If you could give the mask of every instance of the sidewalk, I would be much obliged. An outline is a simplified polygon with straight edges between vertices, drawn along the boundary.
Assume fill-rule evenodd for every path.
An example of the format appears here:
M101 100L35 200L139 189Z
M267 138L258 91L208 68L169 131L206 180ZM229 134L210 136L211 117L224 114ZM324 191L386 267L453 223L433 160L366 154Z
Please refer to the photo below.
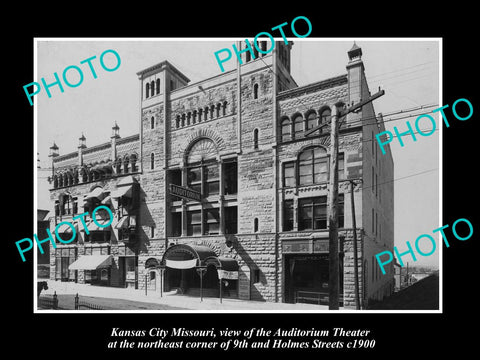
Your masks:
M252 301L224 298L220 304L220 298L203 298L202 303L198 297L192 297L170 293L163 293L163 297L160 297L160 293L149 291L146 296L144 290L94 286L87 284L78 284L76 283L47 280L48 284L48 290L42 291L41 295L51 295L55 292L59 295L65 294L74 295L78 293L81 296L89 296L103 298L121 299L145 303L154 303L184 309L189 312L193 310L198 312L209 311L229 311L252 312L272 312L276 311L299 312L328 312L328 306L323 305L305 304L298 303L294 304ZM169 310L177 312L184 310Z

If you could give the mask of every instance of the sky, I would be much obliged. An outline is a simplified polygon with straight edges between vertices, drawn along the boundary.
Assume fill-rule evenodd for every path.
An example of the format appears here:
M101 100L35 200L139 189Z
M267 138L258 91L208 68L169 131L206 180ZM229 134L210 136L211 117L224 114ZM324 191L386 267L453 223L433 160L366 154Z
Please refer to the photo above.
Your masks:
M44 78L47 84L54 82L54 71L60 76L67 66L76 65L83 70L84 78L81 84L74 88L64 86L63 94L57 86L50 87L52 97L48 98L44 89L34 98L37 121L37 150L41 168L38 172L38 208L48 208L48 184L45 179L49 174L49 148L55 141L61 155L77 150L78 138L84 133L88 147L109 141L112 127L117 122L122 137L138 133L139 109L139 81L136 73L166 59L188 77L192 83L220 74L221 71L213 53L223 48L232 48L235 38L193 40L169 39L148 40L116 39L64 39L37 39L37 67L34 82ZM441 62L441 48L438 39L378 39L360 38L338 39L308 38L303 39L289 38L293 43L291 59L291 72L299 87L304 85L346 73L347 53L355 41L362 49L366 76L372 95L380 85L386 94L373 102L376 112L385 114L426 105L438 105L422 111L429 112L442 105L439 95ZM415 239L422 234L432 234L432 230L441 226L439 195L440 187L439 143L441 135L438 116L432 115L436 119L437 131L427 137L418 136L415 143L410 136L402 137L405 144L402 148L396 138L391 144L394 161L395 244L401 252L407 249L405 242L409 241L414 247ZM100 55L107 49L115 50L120 55L121 63L117 70L110 72L104 71L99 62ZM415 263L404 258L411 265L437 265L440 245L430 257L418 257ZM386 129L392 131L395 125L401 133L407 129L405 122L409 120L414 128L416 117L385 122ZM87 65L79 63L96 55L92 62L98 76L94 79ZM107 66L111 67L115 65L114 57L108 53L104 58ZM423 119L418 126L425 132L433 126ZM225 71L236 68L232 57L231 61L224 63ZM68 71L70 83L78 82L74 71ZM426 244L420 247L426 252L430 249ZM385 116L386 121L400 115ZM436 234L437 245L441 244Z

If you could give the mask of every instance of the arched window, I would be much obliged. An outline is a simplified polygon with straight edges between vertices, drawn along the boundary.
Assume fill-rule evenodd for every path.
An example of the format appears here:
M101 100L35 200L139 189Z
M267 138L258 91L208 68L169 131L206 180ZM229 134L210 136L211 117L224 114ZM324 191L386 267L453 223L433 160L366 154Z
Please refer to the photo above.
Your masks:
M258 141L259 131L258 129L254 129L253 135L253 139L254 149L258 149Z
M176 118L176 128L179 128L181 123L180 119L180 115L177 115Z
M131 170L131 172L135 172L137 171L136 164L137 160L137 156L136 154L132 154L130 158Z
M151 96L154 96L155 94L155 82L152 80L150 84L151 88Z
M83 183L88 182L88 174L86 169L84 167L81 171L82 181Z
M248 51L245 53L246 57L246 62L252 61L251 60L251 55L250 51Z
M129 155L125 156L123 163L123 171L125 174L129 172L129 156L127 156Z
M215 144L209 139L201 139L192 146L187 157L188 168L187 173L187 185L194 190L201 192L205 198L206 197L219 194L219 168L216 157L217 157L217 150Z
M320 114L320 124L322 124L330 122L331 118L331 112L330 108L326 108L322 110Z
M121 170L122 166L122 162L121 158L117 158L116 162L115 166L116 164L116 173L119 174L121 173L122 169Z
M259 42L261 43L261 49L263 53L262 56L263 56L267 55L265 53L267 50L267 41L263 41Z
M203 109L199 109L198 112L198 122L201 122L202 119Z
M222 105L222 115L225 116L226 114L227 101L224 101Z
M311 129L316 126L318 125L318 120L317 115L315 111L310 111L307 116L307 130Z
M258 84L254 84L253 89L253 97L254 99L258 99Z
M299 156L299 186L305 185L316 184L328 181L328 159L325 148L320 147L316 147L312 148L309 148L303 151Z
M79 183L79 174L78 169L75 169L73 173L74 183L75 185Z
M54 175L53 180L54 188L57 188L59 185L58 176L56 175Z
M150 83L149 85L149 83L146 83L145 89L146 93L146 98L150 97L149 96Z
M160 79L157 79L156 82L156 94L159 94L160 92Z
M187 115L187 126L190 125L191 119L191 112L188 112Z
M220 117L220 112L221 104L219 103L217 103L216 108L216 116L217 118Z
M291 140L291 123L289 118L287 117L283 119L281 123L281 130L282 142L288 141Z
M151 124L151 129L154 129L155 125L155 120L153 116L151 118L150 124L151 122L150 126Z
M150 156L150 169L152 169L153 171L155 163L155 158L154 160L155 156L154 153L151 153Z
M205 121L208 120L208 115L209 109L210 108L206 107L204 109L204 119Z
M194 110L192 114L192 123L194 124L196 123L197 115L197 110Z
M183 114L181 116L182 122L181 120L181 125L183 128L186 124L185 121L186 120L186 116L187 115Z
M254 221L254 231L255 233L258 232L259 228L259 222L258 218L255 218Z
M218 198L214 195L219 195L220 191L220 167L217 159L218 153L216 146L211 139L203 138L194 143L190 148L185 160L187 165L187 185L190 189L200 192L203 198L208 201L212 201L209 206L203 208L203 211L197 210L187 210L187 236L206 234L205 235L219 234L220 226L219 215L220 213L219 208L215 206ZM207 200L212 196L211 200Z
M213 119L214 112L215 106L216 105L211 105L210 108L210 119Z
M302 138L304 130L304 120L301 114L298 114L294 116L294 138L297 139Z

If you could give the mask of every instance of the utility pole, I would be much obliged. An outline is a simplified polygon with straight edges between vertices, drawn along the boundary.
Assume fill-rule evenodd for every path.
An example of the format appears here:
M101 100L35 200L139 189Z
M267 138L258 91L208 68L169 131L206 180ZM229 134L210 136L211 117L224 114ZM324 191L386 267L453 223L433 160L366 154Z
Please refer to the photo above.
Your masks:
M359 289L358 266L358 254L357 245L356 222L355 210L354 197L354 181L350 179L350 189L351 203L352 219L353 235L354 269L354 279L355 295L355 299L356 309L360 311L360 300Z
M331 115L331 149L330 172L330 192L328 205L329 219L329 310L339 310L339 265L338 242L338 215L337 211L338 195L338 120L349 113L361 108L366 104L371 102L384 94L384 90L380 90L366 100L362 100L358 103L351 106L344 110L339 110L336 103L333 107ZM305 132L305 137L322 128L326 124L320 124Z
M329 231L329 310L339 310L339 265L338 242L338 215L337 211L338 197L338 121L338 111L337 106L334 106L331 115L331 151L329 191L330 193L328 204L329 216L329 221L328 225Z

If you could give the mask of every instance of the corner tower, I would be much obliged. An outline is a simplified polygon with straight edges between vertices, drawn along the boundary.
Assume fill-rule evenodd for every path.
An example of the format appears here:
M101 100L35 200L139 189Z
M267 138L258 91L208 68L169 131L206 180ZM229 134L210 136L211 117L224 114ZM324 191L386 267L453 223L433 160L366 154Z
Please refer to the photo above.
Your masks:
M139 79L140 115L140 170L143 174L142 179L142 188L145 192L146 208L151 209L149 214L144 213L142 219L143 235L151 239L158 239L165 238L165 211L166 191L165 172L168 146L166 142L170 125L170 93L176 89L186 86L191 81L168 61L164 61L136 73Z

